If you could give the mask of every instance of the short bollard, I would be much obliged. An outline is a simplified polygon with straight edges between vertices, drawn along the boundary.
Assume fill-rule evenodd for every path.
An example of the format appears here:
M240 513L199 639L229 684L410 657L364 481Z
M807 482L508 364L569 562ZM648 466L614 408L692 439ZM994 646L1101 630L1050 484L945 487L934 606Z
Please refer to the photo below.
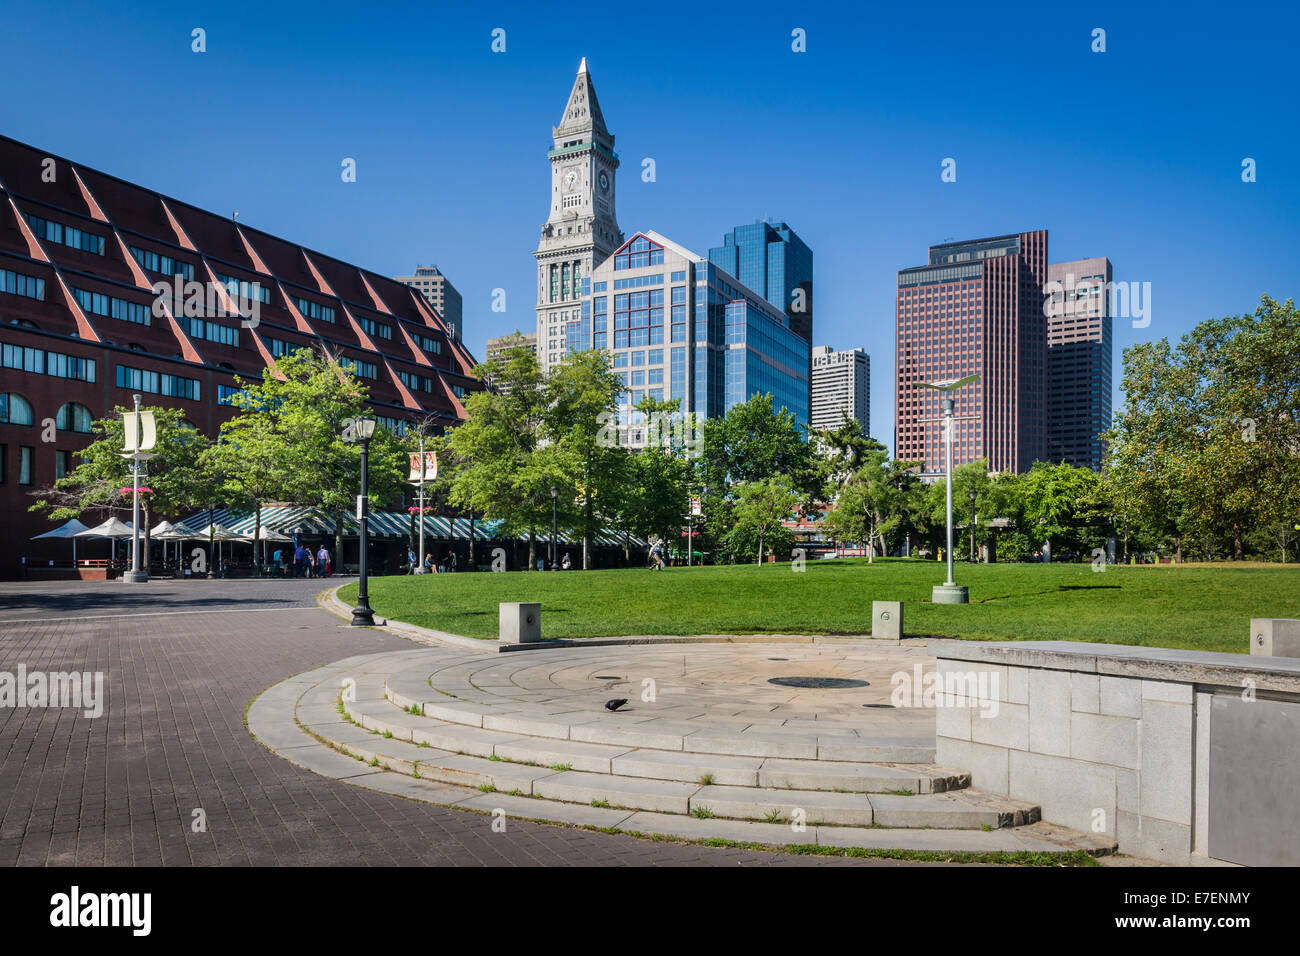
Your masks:
M1256 655L1295 658L1300 657L1300 619L1250 619L1250 655Z
M872 601L872 621L871 638L876 639L900 640L903 635L903 602Z
M499 641L504 644L516 644L541 642L540 603L502 602L499 606Z

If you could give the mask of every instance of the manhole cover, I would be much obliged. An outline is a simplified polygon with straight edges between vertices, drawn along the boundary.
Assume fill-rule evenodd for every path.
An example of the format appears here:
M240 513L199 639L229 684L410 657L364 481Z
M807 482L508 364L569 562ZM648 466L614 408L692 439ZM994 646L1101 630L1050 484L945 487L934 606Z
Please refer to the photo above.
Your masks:
M864 687L869 686L869 682L853 679L818 677L779 677L769 679L768 683L783 686L810 689L840 689Z

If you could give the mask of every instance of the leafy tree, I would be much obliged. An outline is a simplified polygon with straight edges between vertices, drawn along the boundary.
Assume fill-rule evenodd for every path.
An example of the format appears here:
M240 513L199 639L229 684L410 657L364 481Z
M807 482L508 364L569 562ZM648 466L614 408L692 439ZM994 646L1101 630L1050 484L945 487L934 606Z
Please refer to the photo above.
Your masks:
M121 490L132 485L131 462L120 454L124 443L123 414L135 410L117 406L112 415L91 424L95 440L78 455L78 464L68 475L34 492L36 500L29 510L46 511L51 519L62 522L89 512L109 513L122 512L129 517L132 507L132 494ZM203 455L210 442L187 422L181 409L157 406L142 406L142 411L153 411L157 436L152 458L145 463L141 483L153 492L141 495L142 533L147 554L149 528L154 524L153 516L178 516L202 500L210 483L203 466Z
M734 510L735 523L728 535L731 550L738 554L756 553L756 562L762 564L765 546L771 551L788 549L792 541L792 533L781 523L790 519L800 504L801 495L789 478L783 475L776 475L747 481L738 486Z
M553 373L547 383L547 412L544 419L543 435L555 446L558 458L577 491L581 510L579 522L583 543L582 564L584 571L590 567L590 548L601 514L612 514L624 490L627 452L617 444L617 430L611 426L622 384L610 369L608 354L602 350L591 350L573 355Z
M223 468L224 483L258 501L261 494L274 494L283 502L318 507L333 514L336 528L335 550L341 559L345 516L352 511L360 485L360 443L343 440L344 424L367 411L368 388L334 355L301 348L277 359L258 381L235 377L239 389L230 400L239 415L223 425L219 444L229 446L212 458L213 466ZM371 509L380 509L402 496L408 465L405 442L383 427L377 427L369 444L368 491ZM252 461L240 467L241 447L247 446Z
M476 367L475 374L492 377L494 388L473 394L465 401L467 420L449 433L448 446L460 464L451 483L451 503L480 512L486 519L500 521L502 535L529 534L528 569L535 568L537 531L550 525L552 484L563 492L559 500L572 503L577 493L566 478L562 458L554 447L543 444L548 395L543 373L533 351L520 346L506 350L494 364Z

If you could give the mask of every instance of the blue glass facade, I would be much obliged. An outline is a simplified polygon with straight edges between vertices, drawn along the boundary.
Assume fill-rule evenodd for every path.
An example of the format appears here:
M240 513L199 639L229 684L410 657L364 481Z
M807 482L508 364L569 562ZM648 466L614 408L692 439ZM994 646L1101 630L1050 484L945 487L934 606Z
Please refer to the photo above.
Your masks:
M654 234L638 234L596 268L581 310L581 319L567 324L568 349L601 348L612 352L612 366L624 384L620 420L635 427L643 417L631 410L642 398L679 399L681 411L705 418L724 416L729 408L759 393L769 393L804 425L809 420L808 389L810 346L791 328L790 317L718 266Z
M813 255L811 250L786 223L759 222L737 227L724 236L724 245L709 249L709 260L787 314L792 329L810 345L812 340L812 299Z

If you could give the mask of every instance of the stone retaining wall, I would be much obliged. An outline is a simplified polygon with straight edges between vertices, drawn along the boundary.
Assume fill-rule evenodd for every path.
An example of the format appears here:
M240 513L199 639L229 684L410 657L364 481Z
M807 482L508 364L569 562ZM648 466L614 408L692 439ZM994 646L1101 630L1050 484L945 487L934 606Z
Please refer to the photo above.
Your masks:
M1071 642L976 642L932 641L940 681L957 692L938 697L936 763L971 771L974 787L1040 804L1044 821L1116 838L1121 852L1181 864L1217 859L1241 863L1300 862L1293 836L1278 843L1277 835L1295 827L1296 803L1286 794L1300 770L1300 741L1285 747L1286 734L1260 729L1291 720L1300 701L1300 660ZM1211 739L1222 753L1240 752L1232 733L1247 747L1265 743L1265 751L1231 766L1234 777L1226 791L1219 778L1216 793L1259 794L1258 806L1213 806L1211 802ZM1246 723L1222 721L1218 736L1212 738L1211 714L1216 697L1221 705L1238 706L1243 699L1258 709L1246 712ZM980 673L995 702L972 697Z

